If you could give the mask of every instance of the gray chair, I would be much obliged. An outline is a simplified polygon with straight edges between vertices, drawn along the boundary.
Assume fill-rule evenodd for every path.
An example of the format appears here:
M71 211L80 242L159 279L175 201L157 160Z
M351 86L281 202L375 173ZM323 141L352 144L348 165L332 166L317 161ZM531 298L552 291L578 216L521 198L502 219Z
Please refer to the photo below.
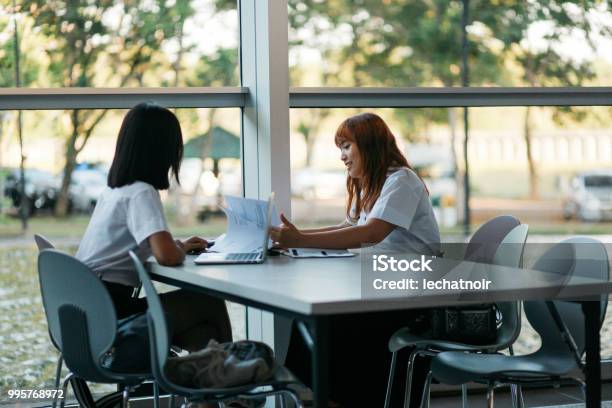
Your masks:
M500 385L509 384L528 386L556 385L568 382L578 383L584 387L583 380L576 378L563 378L579 365L575 356L583 356L585 345L584 318L581 306L578 302L557 300L553 301L536 300L525 302L525 312L528 320L541 337L541 348L534 353L523 356L509 356L498 354L471 354L459 352L443 352L433 359L428 380L433 377L443 383L457 385L472 381L488 384L487 396L489 407L493 407L494 389ZM607 281L609 277L608 257L605 246L596 240L584 237L577 237L565 241L552 247L539 258L533 269L554 273L569 279L572 275L587 276ZM600 301L600 325L604 319L608 300L607 296L601 296ZM574 341L576 349L571 348L563 337L569 334ZM563 324L557 324L554 317L557 312ZM564 325L569 332L564 332Z
M61 378L61 373L63 362L63 358L60 350L50 333L51 342L58 351L59 354L57 363L56 374L54 384L54 389L59 389ZM44 236L40 234L34 234L34 239L37 246L39 252L46 249L55 249L55 246ZM57 403L57 395L53 401L54 407Z
M472 352L481 351L494 352L509 347L518 336L520 329L520 306L516 301L500 305L500 311L503 317L503 322L498 330L496 343L487 345L476 345L444 340L436 340L411 333L409 327L402 328L392 335L389 341L389 350L392 354L392 358L385 401L386 408L390 406L392 389L397 363L397 353L404 348L413 348L408 361L408 372L405 384L404 399L404 406L408 407L410 400L414 362L418 356L433 356L442 351L468 351ZM519 220L513 216L505 215L493 218L479 228L471 238L466 248L464 259L469 261L492 264L498 261L500 265L515 267L521 267L523 250L527 237L528 225L521 225ZM467 388L462 386L463 406L467 404ZM500 245L507 237L506 244L502 246L503 252L497 253Z
M34 234L34 239L39 251L41 251L45 249L54 249L55 247L45 236L38 234Z
M188 388L174 383L167 378L164 370L169 352L169 342L168 329L162 305L148 274L144 267L136 255L131 251L129 251L141 281L145 293L148 306L147 312L149 325L149 336L152 362L151 363L153 373L156 381L160 387L173 394L182 396L190 401L214 403L222 403L226 400L238 397L249 399L253 399L276 395L281 396L281 406L285 406L283 395L289 397L297 407L302 407L301 403L295 392L286 386L300 383L284 366L279 366L274 377L265 382L227 388L203 389ZM272 387L271 391L256 391L260 387Z
M100 362L102 357L113 345L116 337L117 321L114 305L103 283L86 265L69 255L53 249L45 249L39 254L38 261L39 278L44 308L52 341L57 345L70 372L64 381L62 388L65 394L68 383L72 378L101 383L119 383L125 386L123 393L123 407L127 406L131 389L153 376L149 373L117 373L104 368ZM60 405L64 406L65 398Z

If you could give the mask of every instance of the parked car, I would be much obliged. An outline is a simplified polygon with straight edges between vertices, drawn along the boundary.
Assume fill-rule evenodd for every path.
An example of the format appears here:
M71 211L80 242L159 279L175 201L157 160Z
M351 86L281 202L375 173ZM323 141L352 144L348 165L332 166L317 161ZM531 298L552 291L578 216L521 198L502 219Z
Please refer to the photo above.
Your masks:
M577 174L572 179L568 187L563 203L563 212L564 218L568 220L575 217L583 221L597 221L612 220L612 170L594 170Z
M308 200L340 198L344 199L346 194L346 184L347 174L345 169L322 169L308 167L296 170L292 175L292 195Z
M41 210L51 210L55 206L59 185L58 180L52 173L39 169L29 168L25 170L25 195L28 200L28 214L32 215ZM6 169L6 175L4 179L4 195L10 199L15 210L21 205L21 194L20 183L21 177L19 169Z
M69 194L70 206L73 211L84 213L91 213L96 205L98 198L106 187L107 183L108 170L104 167L100 165L84 164L79 164L72 173L72 179Z
M97 199L107 184L107 176L108 170L103 166L85 163L77 165L72 174L72 180L69 190L69 212L75 212L90 213L96 205ZM61 184L62 173L56 175L47 171L28 167L25 171L25 194L28 199L28 213L31 217L40 211L52 212L56 204ZM20 178L20 169L4 169L4 196L9 198L13 207L12 211L16 213L21 203Z

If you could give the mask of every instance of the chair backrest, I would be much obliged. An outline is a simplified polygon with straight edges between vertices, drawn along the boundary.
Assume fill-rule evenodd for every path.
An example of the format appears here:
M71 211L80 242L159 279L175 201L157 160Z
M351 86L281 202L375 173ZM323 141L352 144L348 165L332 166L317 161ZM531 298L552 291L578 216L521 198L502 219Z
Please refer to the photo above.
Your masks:
M466 248L464 259L469 261L485 263L492 263L498 247L505 237L516 227L520 225L520 221L515 217L508 215L502 215L494 218L488 221L479 228L472 236Z
M594 239L586 237L576 237L564 241L552 247L539 258L533 269L545 271L561 275L565 275L568 280L572 276L589 277L607 281L609 277L608 255L605 246L600 242ZM525 302L525 312L530 323L541 337L541 347L534 355L547 359L554 359L568 371L575 366L575 360L572 352L562 338L558 328L545 302L540 300ZM555 300L553 302L574 340L580 354L584 352L585 344L584 317L580 303L561 300ZM600 323L603 323L607 306L608 297L603 295L600 299Z
M493 264L496 265L517 268L522 267L522 261L525 244L527 239L529 226L526 224L522 224L513 228L502 241L497 250L493 258ZM497 341L499 349L503 349L508 347L518 338L521 328L521 313L520 302L505 302L497 304L502 316L502 323L498 330Z
M148 317L151 359L151 365L154 376L160 386L168 390L172 390L177 387L166 379L164 368L166 363L170 345L169 338L169 333L162 305L158 295L146 270L139 259L134 252L129 251L130 258L131 257L140 279L142 287L145 292L148 307L147 312Z
M34 239L39 250L40 251L44 250L45 249L54 249L55 247L47 238L42 235L38 234L34 234Z
M38 259L39 282L50 334L54 342L60 349L67 366L77 376L90 381L104 382L112 380L99 365L101 357L113 344L116 336L117 322L115 309L109 294L98 276L79 260L65 253L52 249L45 249L40 252Z

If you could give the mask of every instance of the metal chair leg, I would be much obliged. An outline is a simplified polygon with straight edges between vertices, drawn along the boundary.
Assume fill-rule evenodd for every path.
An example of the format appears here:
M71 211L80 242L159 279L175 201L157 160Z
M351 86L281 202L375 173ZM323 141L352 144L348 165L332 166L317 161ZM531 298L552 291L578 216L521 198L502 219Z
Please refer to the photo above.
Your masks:
M518 408L524 408L525 405L521 386L517 385L517 396Z
M129 386L126 386L123 391L122 398L122 408L128 408L129 406L129 399L131 390Z
M154 404L154 408L159 408L159 385L156 383L158 382L153 381L154 400L153 402Z
M421 408L429 408L430 404L430 388L433 375L431 371L428 372L423 392L423 394L421 400Z
M487 391L487 408L494 408L494 384L489 384Z
M55 389L59 389L61 373L63 362L63 357L61 353L59 353L58 361L57 362L56 375L54 384L55 388Z
M387 389L385 399L384 408L389 408L390 406L390 402L392 390L392 386L394 379L397 361L397 353L393 351L392 356L391 365L389 375Z
M404 395L404 408L409 408L410 403L411 391L414 362L417 356L418 350L414 350L409 357L407 369L407 375L405 384Z
M293 402L293 406L296 408L303 408L303 405L301 401L297 395L293 392L288 390L286 390L282 393L285 395L288 395L290 400Z
M63 357L61 353L59 353L58 361L57 364L55 380L54 385L54 389L57 390L59 389L61 378L61 373L63 361ZM56 391L55 397L54 395L52 406L55 408L57 405L57 401L58 395Z
M583 401L586 402L586 382L583 380L579 378L575 378L575 377L571 379L580 387L583 398Z
M518 408L518 401L517 388L516 384L510 384L510 391L512 407L514 408Z
M463 384L461 385L462 399L462 408L468 408L468 401L467 384Z
M66 399L67 399L67 391L68 385L70 381L74 376L74 374L73 373L69 373L65 378L62 385L62 397L60 404L60 408L64 408ZM57 399L54 399L54 403L53 408L57 407L56 406Z

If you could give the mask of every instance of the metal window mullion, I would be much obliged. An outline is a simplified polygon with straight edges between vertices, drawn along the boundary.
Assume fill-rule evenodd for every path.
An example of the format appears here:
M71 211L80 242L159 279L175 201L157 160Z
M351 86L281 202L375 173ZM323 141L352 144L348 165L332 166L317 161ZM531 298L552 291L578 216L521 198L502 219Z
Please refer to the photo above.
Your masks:
M251 198L266 199L271 191L276 191L276 203L279 209L288 214L290 210L289 114L288 36L287 0L239 0L240 28L240 51L241 85L250 89L242 114L242 156L244 195ZM248 338L264 341L271 345L275 345L275 330L276 322L273 315L253 308L248 308Z
M119 88L115 89L101 88L46 88L42 89L10 88L0 89L0 110L52 110L75 109L128 109L143 101L152 101L164 106L175 108L209 108L244 107L248 88L236 87L228 87L226 88Z
M290 108L356 108L441 107L492 107L515 106L608 106L612 105L612 87L554 88L447 88L303 88L290 88Z

